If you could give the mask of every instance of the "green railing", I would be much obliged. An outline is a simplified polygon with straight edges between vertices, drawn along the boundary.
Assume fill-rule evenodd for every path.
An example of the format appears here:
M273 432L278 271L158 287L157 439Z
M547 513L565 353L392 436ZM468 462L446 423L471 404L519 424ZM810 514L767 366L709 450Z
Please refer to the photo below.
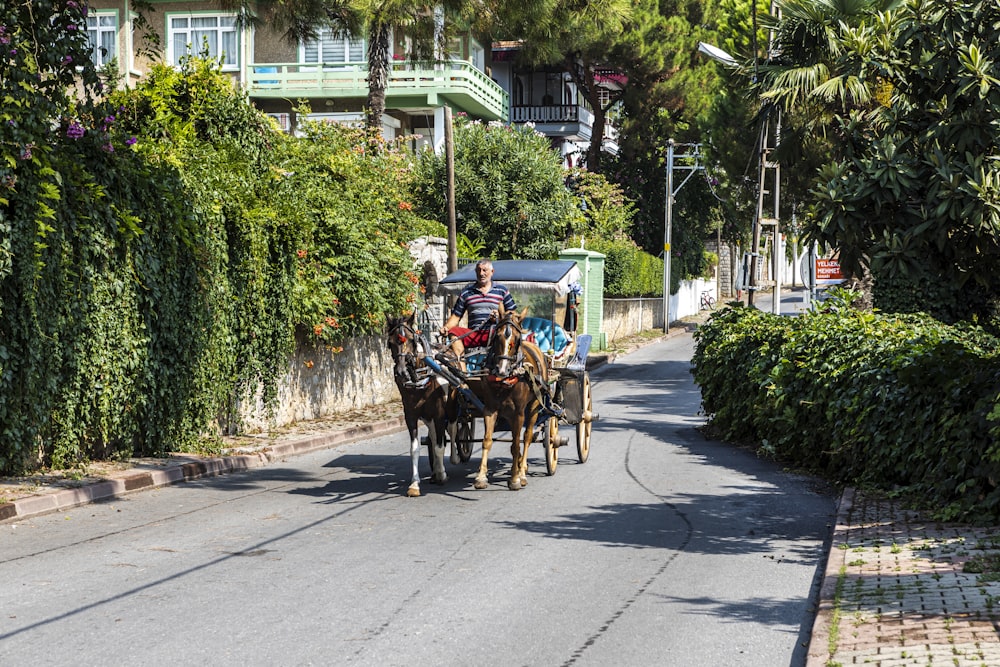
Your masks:
M490 119L509 120L509 98L507 93L483 72L467 61L445 61L441 62L395 62L391 64L390 82L386 92L387 105L412 102L416 98L422 98L425 105L435 106L444 102L452 103L460 110ZM363 63L255 63L249 67L248 86L250 97L292 98L309 97L345 98L354 97L366 97L368 92L368 69Z

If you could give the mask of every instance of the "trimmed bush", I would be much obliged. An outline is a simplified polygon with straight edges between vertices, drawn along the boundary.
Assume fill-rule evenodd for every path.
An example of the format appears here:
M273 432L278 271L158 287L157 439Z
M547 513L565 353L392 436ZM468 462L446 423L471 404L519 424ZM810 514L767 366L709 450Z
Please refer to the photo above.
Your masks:
M595 238L586 242L589 249L606 255L605 266L604 291L606 296L615 297L663 296L663 261L645 252L632 240L623 236L612 239Z
M903 490L925 500L944 519L1000 520L1000 431L997 427L1000 380L999 341L981 329L965 325L949 326L922 314L889 316L855 311L835 297L825 309L789 319L738 306L715 315L697 332L693 374L702 391L703 405L713 429L728 440L758 443L762 452L848 484Z

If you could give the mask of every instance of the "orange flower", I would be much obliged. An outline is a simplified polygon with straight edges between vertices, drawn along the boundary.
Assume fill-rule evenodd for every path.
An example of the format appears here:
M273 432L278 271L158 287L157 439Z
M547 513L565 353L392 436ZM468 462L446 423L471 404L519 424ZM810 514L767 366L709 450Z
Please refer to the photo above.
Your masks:
M318 336L322 335L324 327L322 324L318 324L314 326L314 333L317 337Z
M314 362L310 360L306 361L305 360L304 364L307 368L311 368L314 366Z
M307 255L307 250L303 249L301 249L297 251L297 256L300 258L305 258Z
M400 201L398 205L399 209L405 211L412 211L413 207L411 203L404 201Z

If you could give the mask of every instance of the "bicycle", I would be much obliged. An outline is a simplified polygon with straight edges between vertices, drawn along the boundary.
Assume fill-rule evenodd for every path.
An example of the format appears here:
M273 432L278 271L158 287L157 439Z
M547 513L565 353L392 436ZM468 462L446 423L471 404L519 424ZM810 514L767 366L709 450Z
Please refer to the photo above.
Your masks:
M711 294L711 290L701 291L700 306L700 310L708 309L711 310L715 310L716 304L716 300Z

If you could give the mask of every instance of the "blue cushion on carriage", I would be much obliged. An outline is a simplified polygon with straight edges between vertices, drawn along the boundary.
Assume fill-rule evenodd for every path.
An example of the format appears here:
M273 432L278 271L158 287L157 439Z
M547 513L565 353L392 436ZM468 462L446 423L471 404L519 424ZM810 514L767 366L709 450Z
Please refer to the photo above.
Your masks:
M557 354L565 348L569 341L563 328L558 325L554 325L554 346L553 343L553 323L549 320L537 317L528 317L521 321L522 329L533 332L535 336L535 342L543 352L548 351L551 347Z
M474 372L483 370L483 365L486 357L486 353L475 353L473 354L468 354L464 357L466 364L467 371Z

